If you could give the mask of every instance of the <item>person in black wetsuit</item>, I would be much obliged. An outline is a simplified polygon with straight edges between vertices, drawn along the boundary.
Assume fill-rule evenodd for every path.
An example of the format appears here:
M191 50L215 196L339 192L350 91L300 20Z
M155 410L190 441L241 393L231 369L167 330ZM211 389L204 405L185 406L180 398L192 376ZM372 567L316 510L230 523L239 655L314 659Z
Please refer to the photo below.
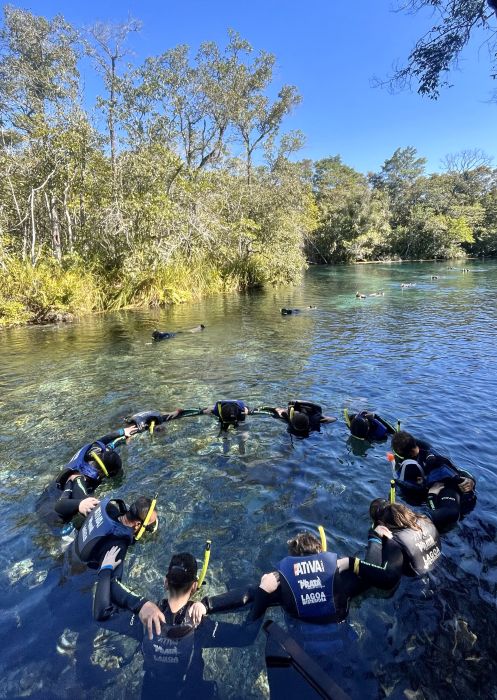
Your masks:
M287 409L282 408L262 407L259 409L255 409L255 413L259 412L270 412L276 417L286 422L290 433L298 437L308 437L311 431L319 431L322 424L335 422L337 418L323 415L321 407L317 404L309 401L293 400L295 401L289 401Z
M476 502L475 485L475 478L468 472L455 466L449 458L439 453L424 441L417 439L405 430L394 433L392 440L392 448L395 460L396 480L404 500L417 506L426 500L431 510L430 516L439 530L446 529L456 523L462 516L473 508Z
M121 458L114 448L119 442L127 439L137 431L136 426L129 426L106 435L91 443L85 445L74 455L54 482L48 486L38 500L35 510L43 520L53 527L59 527L75 519L75 525L81 525L82 519L90 513L100 502L92 495L105 478L111 478L116 476L122 471L122 463ZM81 516L78 521L77 515Z
M345 420L353 436L361 440L365 440L370 442L375 441L383 441L396 432L394 427L384 419L374 412L364 411L354 414L349 414L346 409L344 412Z
M202 654L203 648L222 647L238 647L250 645L254 640L260 628L261 620L248 622L243 626L213 620L202 616L207 611L201 603L192 603L191 598L197 589L197 562L190 553L181 553L173 556L169 565L165 583L169 596L158 603L164 617L159 629L155 629L152 634L146 635L143 626L137 623L134 616L122 610L123 604L114 599L111 585L113 568L120 564L116 548L112 548L103 559L94 596L93 616L104 627L132 637L141 642L145 673L142 690L142 698L152 699L161 697L180 698L211 698L217 696L215 682L203 680L204 664ZM127 608L134 605L135 613L140 611L140 602L129 601Z
M314 306L310 305L310 306L303 308L305 309L295 308L281 308L281 315L294 315L299 314L303 311L314 310L318 307Z
M244 422L246 417L250 412L250 410L243 400L218 400L211 409L208 407L200 410L204 414L217 416L223 430L227 429L231 425L236 427L239 422Z
M350 557L344 568L354 572L364 584L387 590L395 588L403 575L410 577L422 576L433 569L441 555L441 543L438 531L431 519L416 513L402 504L390 503L384 499L374 499L370 505L370 514L373 524L368 536L368 561L363 561L355 557Z
M127 417L123 420L130 426L134 426L139 433L146 430L153 432L165 423L183 416L184 415L193 415L195 412L190 409L184 409L178 408L171 412L162 413L162 412L154 410L149 410L140 412ZM200 409L196 411L199 413Z
M193 333L202 331L205 329L205 325L201 324L191 329L187 329L182 331L170 332L164 332L156 330L152 333L152 337L154 341L159 341L173 338L182 333L188 333L186 332Z

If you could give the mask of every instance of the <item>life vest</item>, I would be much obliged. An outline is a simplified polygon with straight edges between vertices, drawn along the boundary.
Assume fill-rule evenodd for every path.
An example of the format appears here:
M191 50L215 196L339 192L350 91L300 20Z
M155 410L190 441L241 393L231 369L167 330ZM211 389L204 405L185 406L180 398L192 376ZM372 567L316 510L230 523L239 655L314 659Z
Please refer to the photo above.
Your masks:
M78 534L75 544L76 553L81 560L86 563L96 563L92 560L92 556L97 545L105 538L111 536L116 536L124 539L128 539L131 544L134 539L134 532L132 527L122 524L120 521L112 519L107 512L107 505L112 501L118 505L121 514L125 514L127 509L125 504L122 500L106 497L100 501L99 505L87 516Z
M161 413L154 411L143 411L126 418L125 421L128 425L135 425L140 432L146 430L150 425L152 421L157 425L163 424L164 420Z
M170 671L175 674L186 675L192 659L194 650L194 638L195 628L191 622L188 614L192 603L188 602L182 611L173 614L170 609L169 604L166 600L164 605L160 606L165 618L165 623L161 623L161 630L160 635L154 635L151 641L145 633L142 644L142 651L144 659L144 670L168 674Z
M103 442L95 441L95 442L87 444L80 448L66 465L64 469L68 469L79 472L92 479L101 481L102 475L98 468L88 462L87 458L92 451L98 449L102 454L109 449Z
M408 576L420 576L431 570L441 554L439 534L434 524L427 519L421 518L417 520L421 530L416 530L408 528L400 530L393 531L393 538L402 548L404 555L403 573Z
M320 617L327 618L335 614L335 606L333 596L333 583L337 565L337 555L330 552L323 552L307 556L286 556L278 565L278 570L285 579L293 595L297 611L297 616L301 619L311 618L315 620Z

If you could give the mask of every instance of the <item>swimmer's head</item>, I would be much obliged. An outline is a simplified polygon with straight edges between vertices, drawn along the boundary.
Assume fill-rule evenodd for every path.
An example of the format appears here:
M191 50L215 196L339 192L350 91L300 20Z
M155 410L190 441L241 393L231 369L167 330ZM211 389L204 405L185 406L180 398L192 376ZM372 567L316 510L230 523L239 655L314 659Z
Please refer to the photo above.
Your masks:
M122 470L122 461L120 456L114 449L107 449L100 453L97 452L98 456L103 463L109 477L116 477ZM101 468L95 460L94 463L102 477L106 476L102 472Z
M296 435L300 436L304 436L308 434L310 425L309 421L309 417L304 413L299 411L293 411L290 421L290 427L292 432Z
M391 445L393 450L397 456L403 459L414 458L418 455L419 448L414 437L409 433L405 431L398 431L393 436Z
M167 585L168 589L174 594L179 595L186 593L191 589L193 584L197 582L197 574L198 570L196 558L189 553L183 553L175 554L171 559L166 577Z
M352 435L357 438L362 439L366 439L368 435L369 429L369 423L366 417L362 415L358 414L352 420L350 424L350 430Z
M225 425L229 425L236 424L240 419L240 413L238 405L234 402L226 402L219 405L219 409L218 407L220 421Z
M309 532L303 532L298 534L293 538L289 539L287 542L289 554L292 556L306 556L322 552L321 541L316 536Z
M369 514L371 519L375 526L376 526L381 519L386 507L390 504L386 499L382 498L378 498L371 501L369 510Z

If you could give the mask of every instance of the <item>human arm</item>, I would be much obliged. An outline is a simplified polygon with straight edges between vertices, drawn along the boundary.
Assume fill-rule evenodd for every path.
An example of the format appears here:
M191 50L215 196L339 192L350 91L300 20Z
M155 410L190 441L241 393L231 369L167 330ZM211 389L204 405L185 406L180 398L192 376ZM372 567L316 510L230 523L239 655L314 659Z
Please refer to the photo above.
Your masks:
M323 423L329 423L336 422L337 420L337 418L332 416L323 416L320 418L320 422Z
M147 629L149 638L152 639L153 631L160 635L161 622L165 622L164 614L155 604L143 597L131 591L113 576L114 571L121 563L119 546L114 546L105 553L98 575L98 583L94 594L93 611L94 619L98 621L108 620L122 610L127 610L138 616L140 620Z
M65 521L72 519L78 512L85 516L89 514L99 503L98 499L88 495L86 480L84 476L80 474L73 474L67 480L63 491L60 497L54 505L55 512Z
M363 560L353 557L348 557L348 567L346 564L342 570L348 570L353 572L363 583L383 589L388 590L398 584L402 575L403 565L403 553L401 548L396 541L384 535L381 538L381 564ZM368 546L368 550L374 546L375 542ZM369 552L372 559L378 557Z

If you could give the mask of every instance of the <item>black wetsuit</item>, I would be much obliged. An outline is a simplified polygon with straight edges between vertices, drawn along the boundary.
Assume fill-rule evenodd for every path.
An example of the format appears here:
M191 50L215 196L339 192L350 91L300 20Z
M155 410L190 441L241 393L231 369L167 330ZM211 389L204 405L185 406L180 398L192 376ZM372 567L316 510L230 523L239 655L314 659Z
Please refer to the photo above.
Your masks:
M104 627L135 638L142 646L145 673L142 690L142 697L151 700L164 697L177 698L210 698L215 696L215 683L203 680L204 663L202 653L203 648L234 647L248 646L253 642L260 628L261 621L248 621L243 625L239 625L216 621L205 616L198 627L194 628L189 615L190 602L175 613L171 612L166 598L158 603L166 618L166 625L162 624L161 635L157 636L155 632L152 640L149 640L139 619L135 616L145 601L136 603L130 597L128 601L122 601L128 609L135 603L135 615L121 609L122 603L117 604L111 584L111 570L105 569L99 572L97 585L94 597L94 618Z
M319 432L323 421L323 415L320 406L311 402L301 401L295 401L289 403L289 408L279 413L274 409L266 409L268 410L272 410L275 417L284 420L289 427L290 432L294 432L290 420L290 411L292 407L296 411L304 413L308 417L309 423L309 427L308 432L316 431ZM304 438L307 435L297 435Z
M396 456L397 475L402 475L402 480L397 480L403 499L413 505L419 505L426 501L430 509L429 515L439 530L445 530L457 522L461 516L473 509L476 502L476 495L474 491L464 493L459 490L458 486L466 477L476 481L472 474L455 466L449 458L440 454L426 442L421 440L416 440L419 450L419 454L401 472L403 460ZM428 493L429 486L439 480L445 487L436 495ZM448 471L452 471L452 475L443 475L443 467L449 467ZM424 484L417 484L417 480L420 475L424 475ZM422 473L416 464L417 463L422 467ZM435 475L441 473L440 479Z
M79 514L79 506L82 500L92 495L100 484L101 480L91 478L71 469L65 469L45 490L38 500L35 509L39 516L52 527L59 527L69 522ZM120 429L98 439L98 442L108 445L119 439L124 437L124 430ZM84 516L75 519L74 525L79 527ZM68 480L71 475L77 475L76 479Z

